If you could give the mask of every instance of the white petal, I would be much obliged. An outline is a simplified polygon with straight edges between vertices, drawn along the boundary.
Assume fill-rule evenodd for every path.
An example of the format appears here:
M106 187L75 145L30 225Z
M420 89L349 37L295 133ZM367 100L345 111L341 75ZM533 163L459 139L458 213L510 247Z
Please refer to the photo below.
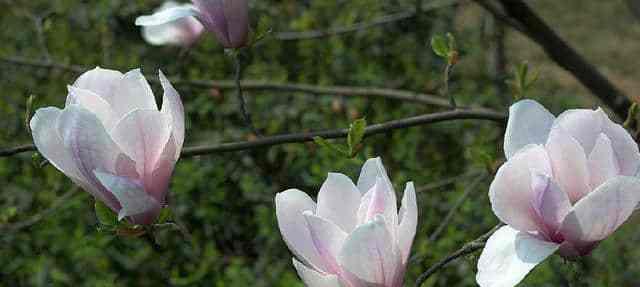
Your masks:
M303 213L306 211L316 212L316 205L310 197L305 193L296 189L291 189L278 193L275 198L276 214L278 225L284 241L295 256L308 266L316 268L321 265L321 259L314 245L305 219Z
M310 268L305 265L294 258L292 261L295 268L298 274L307 287L342 287L338 280L337 276L330 274L324 274Z
M342 174L334 173L330 173L320 189L317 200L317 214L321 217L326 219L336 224L346 232L351 232L355 227L357 223L357 213L359 206L361 197L358 189L348 177Z
M609 179L621 174L621 170L618 163L619 163L612 146L611 140L603 133L599 136L591 153L588 158L588 162L590 179L590 185L593 190Z
M376 183L379 177L384 179L386 184L388 184L390 189L393 190L393 187L391 183L381 160L379 157L369 159L364 163L359 177L357 182L357 186L361 193L364 194L368 192ZM395 192L394 195L395 198Z
M573 137L582 147L586 154L590 153L594 146L598 135L602 132L603 124L607 116L601 109L596 110L582 109L576 109L572 110L568 110L559 115L554 124L554 128L559 127L563 129L565 134Z
M390 190L384 179L378 178L377 182L363 197L359 207L357 215L358 219L358 224L363 224L373 220L376 216L381 215L390 226L390 231L395 235L398 223L398 214L394 191Z
M555 118L549 111L536 101L530 100L522 100L510 106L507 127L504 138L504 147L505 155L507 159L511 158L517 151L529 144L545 144L548 135Z
M399 213L399 220L398 237L397 235L399 248L402 253L402 261L405 265L409 257L412 244L416 231L417 226L418 214L415 190L413 182L408 182L406 186L402 200L401 207Z
M200 13L191 5L182 5L176 7L165 9L151 15L144 16L140 16L135 20L135 25L142 26L151 26L165 24L185 17L189 17L198 15Z
M580 143L566 130L559 126L555 126L551 131L546 146L553 171L553 178L563 191L567 193L572 203L574 203L592 190L589 185L589 175L588 164L585 151Z
M544 148L538 145L529 145L518 152L510 159L498 169L496 176L490 186L489 195L493 211L500 220L512 226L516 229L524 231L532 231L537 230L538 226L535 217L535 213L531 205L536 195L532 189L532 182L531 177L532 173L538 173L548 175L552 174L548 156Z
M118 214L118 220L121 220L125 217L144 213L150 210L159 208L159 203L152 197L146 194L141 182L118 176L106 173L95 171L95 175L102 184L104 186L115 196L122 206Z
M70 104L77 104L95 114L102 123L106 130L110 130L118 119L116 119L110 104L102 97L89 90L79 88L72 86L68 86L68 90L69 94L67 98Z
M508 226L503 226L494 233L488 240L478 261L478 272L476 276L477 283L482 287L511 287L516 285L538 264L552 254L559 248L558 244L542 241L532 236L514 229Z
M341 269L337 261L337 257L347 237L347 233L343 231L337 226L331 222L317 216L313 215L311 211L305 211L304 215L311 238L313 244L321 260L321 264L319 264L318 268L326 273L339 274Z
M621 225L625 222L632 213L640 200L640 179L634 177L620 176L609 180L579 201L574 205L572 211L566 216L562 226L561 231L567 241L571 241L575 246L579 248L604 239L611 234Z
M629 176L633 176L637 175L640 168L640 154L638 145L631 136L628 131L621 126L611 121L607 118L603 125L603 131L611 141L611 144L620 168L621 175Z
M145 176L152 171L171 135L171 121L170 117L155 110L134 110L126 115L123 119L118 122L111 132L112 138L124 153L136 162L137 172L141 175Z
M158 108L151 88L139 69L134 69L125 74L121 79L114 91L113 98L111 104L112 108L119 118L136 109L151 110L158 110Z
M361 280L373 284L379 284L382 286L392 286L397 279L396 276L402 272L401 256L385 223L383 217L379 215L374 221L357 227L348 237L342 250L339 257L339 261L346 270L356 276Z
M161 71L159 71L159 78L164 91L161 111L163 114L170 115L172 122L172 134L176 144L176 154L175 159L178 159L183 146L185 135L185 121L184 108L178 92L174 88L169 81Z
M117 85L119 85L120 81L123 76L121 72L113 70L104 69L97 67L82 74L73 84L74 87L90 91L101 97L111 105L113 102L113 94ZM72 104L71 99L67 98L67 105Z

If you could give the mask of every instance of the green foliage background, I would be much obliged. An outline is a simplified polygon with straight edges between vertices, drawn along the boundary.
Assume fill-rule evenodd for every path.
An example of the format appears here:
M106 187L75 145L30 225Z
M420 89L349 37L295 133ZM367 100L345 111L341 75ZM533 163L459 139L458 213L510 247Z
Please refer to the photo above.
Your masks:
M181 159L175 171L169 198L176 219L187 227L193 239L188 241L177 232L165 229L156 235L164 251L155 253L146 241L99 232L91 196L79 190L51 165L39 167L41 159L26 152L0 161L0 286L301 286L277 227L273 201L275 193L294 187L315 195L328 172L341 172L355 178L367 157L381 156L399 194L408 180L414 181L419 191L419 228L405 285L412 285L418 275L433 263L499 223L491 211L487 196L489 178L479 183L437 240L427 239L478 173L485 172L487 159L494 163L501 158L502 127L488 122L468 121L443 123L397 131L366 138L364 149L352 160L312 144L291 144L261 149ZM452 32L458 40L462 60L453 72L450 89L461 105L480 105L505 111L511 101L510 93L499 95L496 85L507 78L491 76L488 55L493 46L487 15L470 2L426 1L422 4L442 4L440 8L400 22L345 35L314 40L284 41L269 38L250 51L243 78L295 83L387 87L438 94L444 62L433 54L428 44L435 33ZM122 71L141 67L144 73L156 77L158 68L174 79L232 79L233 64L210 34L205 36L188 53L177 48L147 46L133 20L157 7L161 1L102 0L98 1L18 1L0 0L0 58L23 57L46 63L42 46L47 46L52 62L92 68L97 65ZM540 1L533 6L616 82L632 95L636 70L620 61L636 56L639 46L619 39L640 39L640 28L622 1ZM247 95L256 126L266 135L346 127L356 118L365 117L370 124L442 110L413 103L380 99L251 91ZM567 263L557 256L537 267L521 286L565 286L579 277L585 286L632 286L638 283L637 220L632 220L581 263ZM274 31L298 31L347 25L414 8L416 0L352 1L267 0L251 1L253 28L260 21ZM79 75L67 71L12 64L0 60L0 148L31 142L24 125L27 96L36 95L35 107L64 105L67 86ZM238 111L238 104L232 90L215 90L179 85L188 118L186 146L245 140L251 137ZM528 59L543 75L529 96L547 104L555 113L570 107L594 107L589 94L566 73L554 66L535 45L513 32L507 33L507 56L511 64ZM453 263L428 281L427 286L475 286L475 255ZM43 39L39 39L32 17L51 13L42 23ZM442 180L454 177L454 183L424 190ZM158 96L161 87L153 85Z

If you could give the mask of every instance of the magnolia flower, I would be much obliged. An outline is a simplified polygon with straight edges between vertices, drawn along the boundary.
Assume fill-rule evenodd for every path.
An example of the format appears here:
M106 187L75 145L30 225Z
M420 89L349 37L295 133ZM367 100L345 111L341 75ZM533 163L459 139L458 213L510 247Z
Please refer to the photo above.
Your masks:
M193 44L199 37L204 29L201 23L193 17L185 17L160 25L146 26L142 27L142 36L147 42L153 45L174 45L187 47ZM172 8L190 6L189 4L185 4L181 5L173 1L167 1L156 11L159 12Z
M414 187L411 182L407 183L399 214L396 205L396 195L380 159L376 158L367 161L363 166L357 185L344 175L331 172L319 191L317 204L305 193L296 189L290 189L277 194L275 199L278 224L284 240L289 248L294 254L293 264L302 280L310 287L363 287L367 286L396 287L402 286L405 269L416 230L417 218L417 208Z
M507 225L496 231L488 240L478 262L478 273L476 279L480 286L514 286L524 278L528 272L547 257L557 251L562 257L571 258L589 254L599 243L613 233L632 213L640 199L640 180L635 177L640 165L640 155L636 143L624 128L612 122L601 109L593 110L579 109L566 111L556 118L537 102L530 100L522 100L511 107L504 144L507 161L498 171L490 187L489 195L493 210L497 217Z
M41 154L73 181L117 213L120 220L126 217L134 224L151 224L157 216L165 200L171 175L182 148L184 136L184 111L179 95L161 71L159 75L164 92L161 111L159 110L149 84L138 69L123 74L117 71L96 68L81 75L74 84L68 87L69 92L64 109L48 107L37 110L30 123L35 145Z
M155 26L164 25L186 17L196 17L203 24L206 29L214 34L223 47L228 48L239 48L246 45L248 38L249 25L248 12L248 0L192 0L193 5L186 4L159 11L154 14L146 16L141 16L137 18L135 24L141 26Z

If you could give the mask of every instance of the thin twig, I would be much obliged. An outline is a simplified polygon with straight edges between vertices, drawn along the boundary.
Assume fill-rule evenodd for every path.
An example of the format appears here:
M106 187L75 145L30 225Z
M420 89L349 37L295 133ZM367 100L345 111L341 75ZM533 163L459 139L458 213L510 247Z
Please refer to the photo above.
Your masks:
M428 191L435 189L441 188L452 184L467 177L476 176L484 172L480 170L472 170L460 175L458 175L448 178L442 179L438 181L424 185L416 190L416 193L419 195Z
M498 229L502 226L502 224L498 224L488 232L479 237L472 241L465 244L459 249L449 255L431 266L429 269L420 275L416 281L415 286L420 287L429 277L437 272L446 266L450 263L460 258L477 251L483 248L487 239Z
M457 212L460 207L466 200L469 196L475 189L478 184L488 177L486 174L482 174L477 177L470 183L466 186L464 192L456 201L434 232L428 237L429 241L435 241L446 227L448 226L453 217Z
M255 127L251 118L251 115L246 106L246 101L243 92L241 81L242 75L242 71L241 52L239 51L234 53L233 57L235 68L235 73L234 82L236 90L236 94L239 102L240 108L241 113L247 126L256 136L260 136L260 134Z
M268 136L251 141L244 141L210 145L195 146L184 148L182 152L182 157L187 157L261 148L291 143L300 143L313 141L315 137L321 137L325 139L345 138L348 133L348 129L337 129L321 131ZM492 121L501 124L505 124L506 116L504 113L473 110L455 110L449 111L422 115L370 125L365 130L365 137L394 130L435 123L457 120L471 120L471 119ZM0 157L5 157L28 151L35 151L35 146L31 145L22 145L22 146L0 150Z

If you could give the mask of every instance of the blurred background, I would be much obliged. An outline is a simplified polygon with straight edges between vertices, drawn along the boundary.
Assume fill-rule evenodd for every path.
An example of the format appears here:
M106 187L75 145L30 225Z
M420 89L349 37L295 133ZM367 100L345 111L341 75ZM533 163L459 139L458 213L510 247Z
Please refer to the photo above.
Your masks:
M363 161L380 155L399 194L407 180L414 180L418 192L419 224L405 285L410 286L429 266L499 223L491 211L487 195L491 169L504 157L501 148L503 128L495 123L478 121L454 121L400 130L365 138L363 149L352 159L311 143L278 145L273 147L184 158L177 164L168 198L176 220L190 231L190 239L173 230L162 230L156 236L164 251L157 252L144 240L99 231L91 197L50 165L40 166L42 159L29 152L0 159L0 286L303 286L291 265L291 256L277 228L273 198L276 193L295 186L314 197L328 172L342 172L356 179ZM513 101L513 91L506 81L513 78L513 66L525 60L541 76L525 96L538 100L555 113L571 107L591 108L601 105L583 85L549 58L540 46L519 32L502 24L473 1L419 0L350 0L346 1L264 0L250 1L252 28L267 27L274 31L246 54L243 79L283 84L307 84L320 87L339 86L387 88L439 96L445 62L430 50L431 36L451 32L457 40L460 60L452 72L449 89L460 105L485 107L504 112ZM133 24L136 17L153 11L163 1L105 0L86 1L0 0L0 149L32 142L25 128L27 98L35 94L34 108L65 105L66 89L82 71L98 66L125 71L140 67L150 80L156 77L158 68L174 80L185 104L188 124L186 146L250 140L255 137L245 125L233 89L192 84L188 81L233 80L233 62L211 35L205 35L190 49L150 46L142 40L139 28ZM526 2L574 48L630 98L638 97L640 70L635 67L640 50L640 6L634 1L535 0ZM255 126L264 135L341 128L364 116L370 124L448 109L422 103L374 97L257 89L245 91ZM555 255L536 268L520 286L570 286L571 278L579 276L590 286L637 286L640 268L637 244L639 219L633 218L581 263L570 263ZM452 263L427 281L425 286L474 286L477 252ZM392 16L394 20L336 35L309 36L308 32L374 22ZM151 84L158 97L162 94L159 84Z

